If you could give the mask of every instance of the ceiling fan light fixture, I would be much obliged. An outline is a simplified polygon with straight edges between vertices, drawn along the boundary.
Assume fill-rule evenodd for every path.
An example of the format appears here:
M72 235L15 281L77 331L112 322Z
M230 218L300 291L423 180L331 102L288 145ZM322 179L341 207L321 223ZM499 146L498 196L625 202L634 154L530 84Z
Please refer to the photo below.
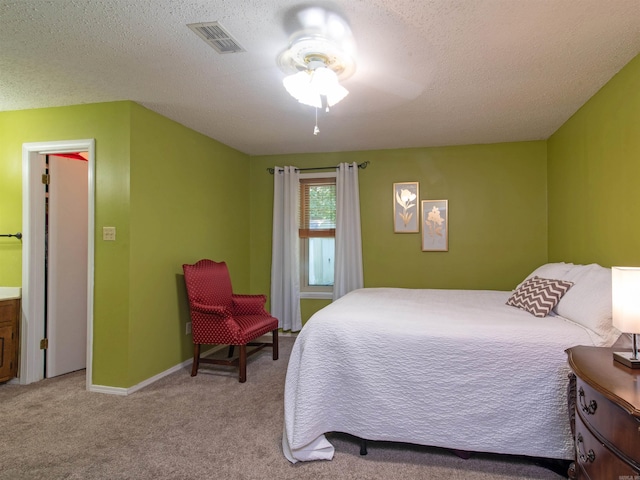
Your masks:
M336 85L331 91L327 93L326 98L328 106L332 106L338 103L348 95L349 91L345 88L339 84Z
M349 92L339 82L350 77L355 72L355 46L348 23L340 13L329 8L304 6L293 11L297 20L290 23L292 27L289 46L278 55L277 62L280 67L287 75L283 80L283 84L288 93L301 103L316 108L316 124L313 135L319 134L317 123L317 110L324 107L328 113L330 107L336 104L346 97Z
M335 72L323 66L313 70L311 77L311 87L321 95L326 95L339 85Z
M283 84L288 93L300 103L318 108L321 108L322 102L319 94L311 85L312 76L312 71L302 71L288 76L283 79Z
M327 106L332 106L339 102L348 94L348 90L339 84L336 73L328 68L323 66L310 70L305 70L288 76L283 79L283 84L288 93L301 103L318 108L322 107L322 98L324 95Z

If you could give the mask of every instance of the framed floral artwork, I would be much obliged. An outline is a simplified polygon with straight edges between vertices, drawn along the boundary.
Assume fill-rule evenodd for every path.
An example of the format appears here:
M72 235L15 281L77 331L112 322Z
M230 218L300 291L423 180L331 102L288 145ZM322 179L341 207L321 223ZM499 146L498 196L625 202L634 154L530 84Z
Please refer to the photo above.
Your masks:
M422 234L422 251L448 251L448 200L424 200L421 202Z
M415 233L419 232L419 213L418 209L419 197L419 182L393 183L393 201L394 229L394 233Z

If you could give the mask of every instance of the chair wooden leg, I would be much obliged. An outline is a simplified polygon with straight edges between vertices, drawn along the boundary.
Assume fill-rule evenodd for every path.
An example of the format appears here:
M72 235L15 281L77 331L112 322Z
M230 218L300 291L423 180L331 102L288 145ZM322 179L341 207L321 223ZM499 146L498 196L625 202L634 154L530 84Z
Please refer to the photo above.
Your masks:
M272 331L272 335L273 341L272 339L273 344L272 349L273 360L277 360L279 356L278 334L278 329L276 329Z
M244 344L239 346L240 351L239 358L239 382L242 383L246 382L246 374L247 352L247 348L246 344Z
M199 365L200 349L200 344L194 344L194 355L192 367L191 376L196 376L197 374L198 369Z
M233 356L234 350L234 345L229 345L228 356L228 358L231 358Z

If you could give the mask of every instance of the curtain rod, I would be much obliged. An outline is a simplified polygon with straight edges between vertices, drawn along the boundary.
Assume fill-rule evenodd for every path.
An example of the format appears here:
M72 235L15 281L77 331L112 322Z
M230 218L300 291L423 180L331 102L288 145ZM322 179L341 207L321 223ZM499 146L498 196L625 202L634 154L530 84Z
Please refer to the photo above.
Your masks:
M324 167L316 167L300 168L296 168L297 171L320 170L335 169L339 167L337 166L326 166ZM370 163L369 161L365 161L365 162L359 164L356 166L360 169L365 169L368 165ZM267 168L268 173L273 174L275 173L275 168ZM353 165L349 165L350 169ZM280 167L279 171L283 170Z

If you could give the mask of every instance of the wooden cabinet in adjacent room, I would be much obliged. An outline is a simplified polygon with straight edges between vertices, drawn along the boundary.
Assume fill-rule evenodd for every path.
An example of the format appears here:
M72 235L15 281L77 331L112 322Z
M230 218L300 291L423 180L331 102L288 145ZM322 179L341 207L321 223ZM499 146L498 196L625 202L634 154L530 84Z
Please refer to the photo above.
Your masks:
M0 300L0 382L5 382L17 376L18 366L19 325L20 309L20 299L10 299L8 300Z

